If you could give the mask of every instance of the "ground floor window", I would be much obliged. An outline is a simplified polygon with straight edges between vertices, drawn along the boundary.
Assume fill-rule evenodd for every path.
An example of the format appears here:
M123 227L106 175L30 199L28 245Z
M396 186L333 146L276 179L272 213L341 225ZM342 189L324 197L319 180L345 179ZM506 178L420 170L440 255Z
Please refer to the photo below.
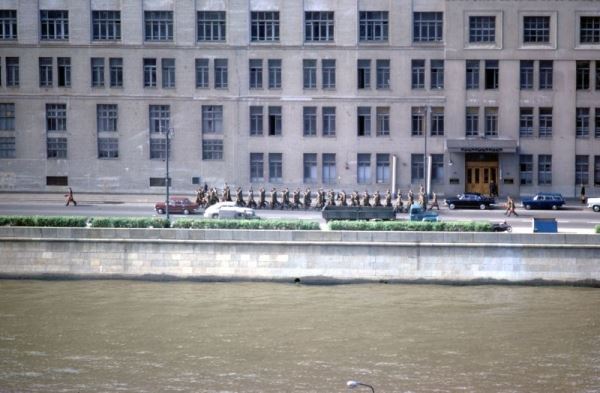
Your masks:
M538 185L552 185L552 155L538 155Z
M586 155L577 155L575 163L575 185L587 185L589 181L589 177L588 156Z
M269 181L273 183L278 183L282 182L282 164L283 166L282 157L282 153L269 153Z
M432 162L431 169L431 181L435 183L443 183L444 177L444 154L431 154L431 161Z
M520 185L532 185L533 167L533 155L520 155L519 159L520 177Z
M16 156L16 138L14 137L0 137L0 158L15 158Z
M424 181L424 154L411 154L411 183L414 184Z
M264 157L263 153L250 153L250 182L264 182Z
M63 159L67 158L67 138L47 138L47 158Z
M376 154L376 183L390 183L390 154Z
M370 161L371 159L370 154L365 154L359 153L357 156L357 183L362 184L366 184L370 183L371 179L371 167Z
M335 183L337 177L336 172L336 153L324 153L322 156L322 179L323 183L327 184L331 184Z
M305 153L303 157L303 168L304 176L303 174L304 183L317 183L317 153Z

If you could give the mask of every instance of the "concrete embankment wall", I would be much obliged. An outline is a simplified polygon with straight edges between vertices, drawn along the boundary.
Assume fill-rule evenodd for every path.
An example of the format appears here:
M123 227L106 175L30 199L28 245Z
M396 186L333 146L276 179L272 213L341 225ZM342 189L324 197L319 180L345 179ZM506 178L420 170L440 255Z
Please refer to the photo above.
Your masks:
M1 227L0 232L0 274L4 277L40 277L44 276L106 278L151 278L155 276L191 279L288 280L368 280L413 281L419 280L453 282L496 280L523 282L535 280L584 284L598 286L600 282L600 235L477 233L293 231L134 229L42 228Z

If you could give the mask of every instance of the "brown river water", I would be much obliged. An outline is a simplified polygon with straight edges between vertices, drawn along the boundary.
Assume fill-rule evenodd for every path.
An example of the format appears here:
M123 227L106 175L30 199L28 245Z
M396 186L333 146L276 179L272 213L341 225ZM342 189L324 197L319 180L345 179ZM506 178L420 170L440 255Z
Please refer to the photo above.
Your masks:
M22 281L0 280L0 392L347 392L346 380L355 379L374 385L376 392L600 392L600 290L591 288L552 287L396 285L374 284L324 286L264 283L142 282L130 281Z

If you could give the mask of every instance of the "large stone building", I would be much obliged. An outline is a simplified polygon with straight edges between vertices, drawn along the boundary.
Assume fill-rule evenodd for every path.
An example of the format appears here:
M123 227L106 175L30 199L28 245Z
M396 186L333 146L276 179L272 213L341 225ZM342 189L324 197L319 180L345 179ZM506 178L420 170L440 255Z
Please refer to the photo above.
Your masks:
M0 190L57 190L68 184L79 191L116 192L160 192L164 184L166 136L170 132L170 179L175 192L190 192L201 184L279 187L321 187L350 190L414 189L423 183L442 195L474 190L488 193L490 181L495 180L502 196L553 190L573 197L586 185L587 195L600 194L600 0L177 0L1 0L0 11Z

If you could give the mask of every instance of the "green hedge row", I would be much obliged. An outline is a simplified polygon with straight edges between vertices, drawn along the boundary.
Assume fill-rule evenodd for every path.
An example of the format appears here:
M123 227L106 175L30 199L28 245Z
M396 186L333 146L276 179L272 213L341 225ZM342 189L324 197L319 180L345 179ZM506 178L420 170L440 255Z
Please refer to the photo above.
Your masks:
M600 234L600 225L597 225L595 228L595 232L598 234Z
M251 229L274 230L320 230L318 222L302 220L233 220L211 219L200 220L186 219L179 219L173 223L172 228L202 229Z
M426 222L404 221L332 221L328 224L331 230L373 231L431 231L454 232L492 232L492 224L487 222Z
M0 216L0 226L20 226L43 227L82 227L111 228L169 228L169 221L162 218L137 218L115 217L97 217L91 218L74 216Z

